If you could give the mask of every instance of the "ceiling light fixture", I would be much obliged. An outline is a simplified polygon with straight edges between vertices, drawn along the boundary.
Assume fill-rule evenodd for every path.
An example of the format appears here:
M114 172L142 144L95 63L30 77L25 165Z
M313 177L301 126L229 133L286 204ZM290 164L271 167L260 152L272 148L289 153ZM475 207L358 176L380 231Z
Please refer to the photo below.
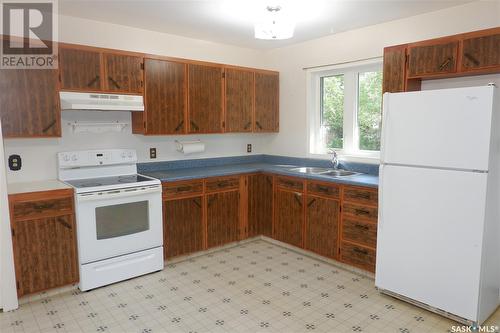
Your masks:
M277 5L278 6L267 6L261 18L256 22L254 27L255 31L255 38L259 39L274 40L288 39L293 37L295 24L290 14L283 10L281 6Z

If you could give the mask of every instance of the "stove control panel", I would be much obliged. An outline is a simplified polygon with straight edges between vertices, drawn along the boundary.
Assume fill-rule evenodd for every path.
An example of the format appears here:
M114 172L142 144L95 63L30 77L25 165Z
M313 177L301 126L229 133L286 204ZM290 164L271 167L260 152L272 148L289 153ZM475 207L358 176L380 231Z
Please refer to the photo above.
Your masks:
M69 168L90 167L104 165L136 164L137 160L137 155L135 149L108 149L104 150L92 150L82 151L64 152L58 153L58 158L59 168Z

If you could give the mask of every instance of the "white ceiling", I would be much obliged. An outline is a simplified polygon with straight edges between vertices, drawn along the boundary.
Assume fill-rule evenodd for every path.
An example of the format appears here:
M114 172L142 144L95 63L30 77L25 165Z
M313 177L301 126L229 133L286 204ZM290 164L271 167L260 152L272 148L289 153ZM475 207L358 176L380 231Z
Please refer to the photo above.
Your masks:
M187 0L139 1L123 1L113 0L99 1L77 0L59 0L59 10L61 14L129 26L188 37L258 49L267 49L284 46L344 31L429 12L466 3L473 0L252 0L216 0L194 1ZM257 10L279 3L282 7L292 6L297 13L295 35L292 39L270 41L256 40L253 35L253 26Z

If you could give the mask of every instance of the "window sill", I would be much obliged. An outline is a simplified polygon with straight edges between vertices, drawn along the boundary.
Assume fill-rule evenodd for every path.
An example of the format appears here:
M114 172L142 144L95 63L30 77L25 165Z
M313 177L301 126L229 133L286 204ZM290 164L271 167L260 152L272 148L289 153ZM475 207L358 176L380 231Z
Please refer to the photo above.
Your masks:
M352 154L337 152L339 160L342 161L362 163L373 164L380 164L380 158L379 153L375 153L371 154L370 153L364 154ZM309 153L309 158L326 159L330 160L333 156L331 154L327 154Z

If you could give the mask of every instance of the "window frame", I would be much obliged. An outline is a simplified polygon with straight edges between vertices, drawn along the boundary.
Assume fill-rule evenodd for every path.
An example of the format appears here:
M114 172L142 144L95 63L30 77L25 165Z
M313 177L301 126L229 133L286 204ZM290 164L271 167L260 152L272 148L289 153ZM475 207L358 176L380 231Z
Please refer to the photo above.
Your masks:
M343 159L365 162L377 163L380 157L380 151L359 150L359 135L357 123L359 88L358 76L360 72L375 71L382 71L382 57L368 60L347 63L325 67L315 68L307 70L307 111L308 143L308 154L312 157L324 157L329 156L328 152L319 147L321 138L320 136L322 111L321 108L322 103L321 78L324 77L344 74L344 102L343 125L343 149L334 149Z

